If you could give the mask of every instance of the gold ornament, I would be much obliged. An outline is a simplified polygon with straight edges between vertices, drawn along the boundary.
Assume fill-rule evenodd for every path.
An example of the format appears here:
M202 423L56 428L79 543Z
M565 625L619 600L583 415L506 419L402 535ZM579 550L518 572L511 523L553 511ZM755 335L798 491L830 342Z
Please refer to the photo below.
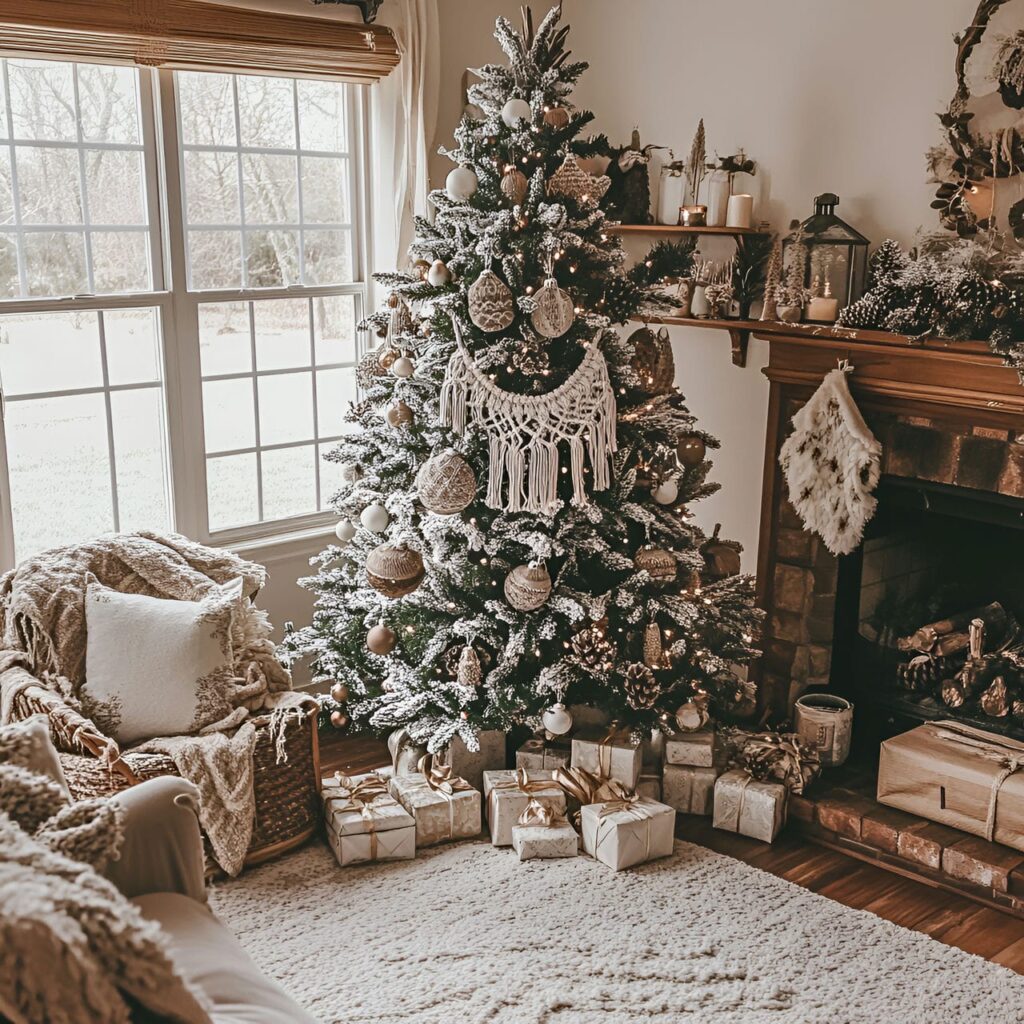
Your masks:
M549 573L543 565L532 563L514 568L506 577L504 585L504 594L510 605L515 609L522 612L534 611L539 608L547 601L552 589L552 583Z
M385 345L380 348L377 360L380 367L385 370L390 370L397 359L399 355L398 351L389 345Z
M559 287L557 280L550 273L535 296L536 306L531 316L532 325L537 332L546 338L558 338L568 331L574 320L574 304L569 294Z
M419 500L426 509L437 514L450 515L460 513L471 504L476 495L477 483L472 469L463 456L453 450L447 450L431 457L421 466L416 479Z
M482 680L482 672L480 660L475 650L471 645L467 644L462 648L459 658L457 670L457 681L462 685L470 687L478 687Z
M639 549L634 557L634 563L637 569L646 571L655 582L664 582L676 579L677 564L675 557L669 552L663 549L651 546Z
M596 177L587 173L579 164L575 156L567 153L562 163L547 182L547 191L549 196L571 199L582 205L587 204L596 205L607 191L611 183L607 176Z
M656 623L652 622L646 625L643 636L643 662L649 669L657 669L663 667L664 654L661 630Z
M650 395L666 394L672 391L674 386L675 370L670 338L667 331L663 328L656 333L646 326L633 332L627 341L634 349L631 365L639 378L641 390Z
M683 434L677 440L677 459L682 466L690 468L700 465L705 460L706 452L706 443L699 435Z
M661 692L660 686L650 668L640 663L632 663L627 668L624 674L624 686L629 706L635 710L646 710L654 707Z
M503 330L510 326L514 319L513 297L510 288L490 269L485 269L470 287L467 294L468 307L470 319L481 330L491 333Z
M411 424L414 418L411 408L403 401L399 400L396 404L388 408L386 415L387 422L393 427Z
M348 702L349 697L349 687L344 683L340 682L336 682L331 686L330 694L333 700L339 704Z
M500 187L503 194L515 205L521 205L527 195L529 184L526 175L510 164L506 169L501 180Z
M349 723L349 716L339 710L333 710L330 715L330 720L333 727L339 730L345 729Z
M681 732L692 732L703 728L707 723L709 718L705 702L690 701L680 706L675 715L676 725Z
M402 546L396 546L384 543L372 550L366 560L366 569L368 581L374 588L389 598L397 598L411 593L417 589L426 574L421 553Z
M564 128L569 124L570 118L569 111L565 108L560 106L546 107L543 113L543 119L545 124L557 130Z
M398 638L392 629L383 624L379 623L369 630L366 640L366 646L371 652L382 656L390 653L394 648Z

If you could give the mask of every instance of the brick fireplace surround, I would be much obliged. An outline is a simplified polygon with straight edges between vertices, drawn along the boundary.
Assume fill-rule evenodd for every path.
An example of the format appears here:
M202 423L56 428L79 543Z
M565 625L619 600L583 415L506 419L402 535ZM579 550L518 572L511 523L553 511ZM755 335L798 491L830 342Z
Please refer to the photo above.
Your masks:
M791 428L790 420L839 360L848 359L855 368L848 381L855 399L883 448L883 480L915 480L1019 499L1024 513L1024 391L1015 374L980 342L916 343L885 333L808 326L772 325L754 335L770 342L770 362L764 371L770 382L758 567L758 604L767 611L763 655L759 668L762 704L777 718L785 716L795 699L809 687L830 685L840 563L815 536L805 531L789 502L777 455ZM855 765L830 773L814 787L811 798L796 798L790 815L811 838L900 872L912 874L1024 916L1024 854L876 804L870 753ZM859 709L857 728L864 729L864 709Z

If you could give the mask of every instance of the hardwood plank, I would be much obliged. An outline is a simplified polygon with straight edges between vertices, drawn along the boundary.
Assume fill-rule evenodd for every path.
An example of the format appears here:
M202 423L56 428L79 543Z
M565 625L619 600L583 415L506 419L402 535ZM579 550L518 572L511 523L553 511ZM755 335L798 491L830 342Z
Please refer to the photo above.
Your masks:
M945 943L986 958L991 958L1004 949L1011 943L1022 937L1022 921L993 909L982 907L963 920L933 936Z
M1015 971L1024 974L1024 936L990 958L993 962L998 963Z
M384 742L369 736L349 736L343 733L334 732L320 735L321 778L331 777L337 770L349 775L364 773L390 764L390 755Z

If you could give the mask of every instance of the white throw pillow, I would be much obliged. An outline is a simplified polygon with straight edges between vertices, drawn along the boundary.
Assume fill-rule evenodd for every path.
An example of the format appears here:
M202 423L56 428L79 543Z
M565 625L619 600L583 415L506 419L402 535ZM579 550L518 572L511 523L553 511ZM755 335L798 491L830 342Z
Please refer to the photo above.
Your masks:
M92 580L87 586L85 602L87 631L86 678L80 693L84 710L105 733L124 745L160 736L191 735L230 716L233 710L230 698L234 659L231 638L233 619L241 607L242 578L217 588L200 602L172 600L116 592Z

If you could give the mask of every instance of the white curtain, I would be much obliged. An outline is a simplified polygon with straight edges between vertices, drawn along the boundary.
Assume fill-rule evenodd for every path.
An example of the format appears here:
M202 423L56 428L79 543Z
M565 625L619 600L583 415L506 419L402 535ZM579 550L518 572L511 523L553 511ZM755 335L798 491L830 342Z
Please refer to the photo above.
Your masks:
M413 238L412 215L427 213L428 175L428 146L433 139L437 117L440 52L437 0L386 0L377 19L394 31L402 53L401 63L388 77L371 87L372 146L371 163L371 196L373 219L372 271L394 269L406 265L406 251Z

